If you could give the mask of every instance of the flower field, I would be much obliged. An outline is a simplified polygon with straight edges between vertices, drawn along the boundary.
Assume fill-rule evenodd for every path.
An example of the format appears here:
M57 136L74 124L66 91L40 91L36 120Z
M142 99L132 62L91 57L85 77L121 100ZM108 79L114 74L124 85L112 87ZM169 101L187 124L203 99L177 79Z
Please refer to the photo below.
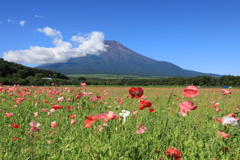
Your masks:
M34 86L28 87L16 86L0 86L0 124L1 128L0 133L0 159L58 159L105 160L164 160L168 159L185 160L203 160L207 159L212 160L236 160L240 159L240 129L239 125L240 109L240 89L198 88L194 86L187 86L183 88L111 87L93 87L82 84L77 87L38 87Z

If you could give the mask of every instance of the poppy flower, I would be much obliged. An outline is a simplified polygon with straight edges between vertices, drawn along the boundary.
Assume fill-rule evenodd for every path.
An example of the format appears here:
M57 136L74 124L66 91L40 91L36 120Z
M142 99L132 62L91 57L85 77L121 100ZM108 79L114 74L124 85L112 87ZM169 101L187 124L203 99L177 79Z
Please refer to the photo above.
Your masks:
M17 140L18 138L19 137L16 137L12 138L12 140Z
M183 93L185 97L190 98L197 96L199 93L197 89L197 87L193 86L189 86L185 88Z
M142 96L144 92L142 88L138 87L132 87L131 89L130 87L129 93L131 96L131 98L138 98Z
M52 108L56 110L61 109L62 109L62 106L58 105L52 105Z
M225 132L216 131L214 132L222 137L227 138L231 137L230 136L230 134L225 133Z
M147 129L142 122L138 127L138 130L135 132L138 134L143 134L146 130Z
M229 124L233 127L236 127L238 124L238 119L237 119L233 117L227 116L229 117L223 117L222 120L222 125L226 125Z
M148 110L150 113L154 113L156 111L152 108L151 108Z
M52 129L53 128L56 128L58 125L59 124L55 121L54 120L51 124Z
M32 121L29 123L31 127L30 131L39 132L41 130L39 129L40 123L37 123L34 121ZM33 125L36 123L36 126Z
M75 119L71 119L71 124L76 124L77 122Z
M79 99L84 95L82 93L79 93L74 96L76 97L74 98Z
M232 93L228 90L224 89L222 89L222 93L221 94L223 95L230 94Z
M13 116L13 113L7 113L5 114L8 118L9 117Z
M140 105L141 106L137 109L142 110L145 108L151 107L152 105L152 103L148 100L139 100Z
M19 128L21 126L14 123L10 125L13 126L15 128Z
M81 86L84 87L88 84L85 83L80 83Z
M168 148L166 152L165 151L165 155L169 158L173 157L174 158L176 159L174 160L181 160L181 154L183 153L179 152L175 147L173 148Z
M180 105L179 103L180 110L179 114L180 113L185 116L187 115L185 114L191 111L189 110L194 110L198 107L196 106L194 106L194 102L189 101L186 101L182 102Z
M77 116L73 114L73 115L68 116L72 119L73 119Z
M118 114L122 117L123 117L123 123L121 124L124 124L126 120L126 117L130 115L130 111L124 110L121 111L123 112Z
M214 107L218 107L219 103L214 103L216 104L212 105Z

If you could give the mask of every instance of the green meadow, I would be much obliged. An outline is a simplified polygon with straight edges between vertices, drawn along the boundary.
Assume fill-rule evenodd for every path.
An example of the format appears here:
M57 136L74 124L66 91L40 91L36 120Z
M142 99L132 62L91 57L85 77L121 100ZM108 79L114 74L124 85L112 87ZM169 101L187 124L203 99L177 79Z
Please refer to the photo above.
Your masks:
M79 160L139 160L176 159L173 157L167 158L166 152L170 147L175 148L182 154L180 159L187 160L236 160L240 159L240 125L233 127L230 125L223 125L216 120L234 112L235 117L240 117L240 89L229 89L231 94L222 95L222 89L214 88L198 88L199 94L192 98L188 98L183 95L184 88L151 88L143 87L144 93L142 97L137 99L132 99L128 92L131 87L93 87L89 86L83 87L40 87L0 86L0 158L3 159L19 159L64 160L68 159ZM192 110L185 116L179 113L180 109L179 104L185 101L192 101L194 105L198 106L196 110ZM143 110L139 110L139 99L146 100L152 103L151 107L144 108ZM91 119L91 116L98 115L107 115L111 112L118 116L102 119ZM119 115L123 110L130 111L129 115L125 117L125 123L123 117ZM145 125L144 133L138 135L137 131L141 125ZM228 138L222 136L216 133L218 131L229 134ZM87 121L91 121L91 126L86 125ZM217 107L212 106L217 103L219 103ZM216 111L216 107L221 110Z

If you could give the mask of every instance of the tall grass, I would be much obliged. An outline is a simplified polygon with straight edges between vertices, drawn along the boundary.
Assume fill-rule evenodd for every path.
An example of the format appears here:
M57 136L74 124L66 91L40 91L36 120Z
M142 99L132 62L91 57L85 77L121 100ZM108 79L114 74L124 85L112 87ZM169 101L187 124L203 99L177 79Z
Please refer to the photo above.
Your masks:
M240 104L240 90L235 89L231 89L232 95L221 95L221 89L199 89L199 95L191 99L183 96L183 88L144 88L144 93L145 99L150 101L155 112L151 114L146 107L144 110L138 110L139 104L139 99L131 99L128 93L129 87L78 87L63 91L66 89L59 87L50 87L46 88L42 87L24 87L2 86L0 89L0 124L1 128L0 133L0 159L71 159L112 160L116 159L131 160L145 160L168 159L165 154L166 150L171 147L176 147L182 154L182 159L191 160L199 159L202 160L214 158L218 159L233 160L240 159L240 135L239 125L236 127L224 126L211 118L215 117L220 118L227 114L234 112L236 116L240 117L237 108ZM127 117L125 124L122 124L122 117L115 119L109 119L104 125L100 119L93 123L91 128L84 128L84 122L87 117L112 111L116 114L120 114L121 110L138 111L136 115L132 113ZM199 107L195 110L191 111L185 117L179 114L179 108L178 104L189 99ZM39 132L30 131L31 126L28 124L32 121L40 123ZM138 127L142 122L147 129L145 133L141 134L136 133ZM48 115L53 103L64 107ZM80 99L75 99L75 93L92 92L92 95L88 96L83 95ZM224 138L215 133L216 130L230 134L230 138ZM214 101L221 104L217 107L223 110L216 112L210 101ZM77 124L71 124L71 120L70 115L76 115ZM55 129L50 126L53 120L59 124ZM89 98L97 96L103 97L95 101L90 101ZM20 125L20 128L15 128L10 125L14 123ZM13 116L7 118L6 113L13 113ZM58 98L64 96L64 100L57 102ZM44 108L49 110L46 112L39 112ZM99 131L99 126L103 127L103 131ZM33 117L35 112L38 112L38 116ZM20 103L16 102L21 97ZM119 99L123 101L120 105ZM19 138L14 141L13 138ZM71 107L67 110L67 106Z

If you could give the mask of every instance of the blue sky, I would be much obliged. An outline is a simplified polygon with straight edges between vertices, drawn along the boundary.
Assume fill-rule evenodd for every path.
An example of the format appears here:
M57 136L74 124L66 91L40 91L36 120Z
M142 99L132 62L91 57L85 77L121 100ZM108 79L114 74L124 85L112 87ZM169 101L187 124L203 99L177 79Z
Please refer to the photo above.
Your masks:
M104 40L115 40L132 50L147 57L160 61L168 61L182 68L207 73L212 73L226 75L240 75L240 9L240 0L6 0L0 2L0 57L6 60L11 61L33 67L41 63L67 61L67 58L83 56L87 54L97 54L97 50L105 51Z

